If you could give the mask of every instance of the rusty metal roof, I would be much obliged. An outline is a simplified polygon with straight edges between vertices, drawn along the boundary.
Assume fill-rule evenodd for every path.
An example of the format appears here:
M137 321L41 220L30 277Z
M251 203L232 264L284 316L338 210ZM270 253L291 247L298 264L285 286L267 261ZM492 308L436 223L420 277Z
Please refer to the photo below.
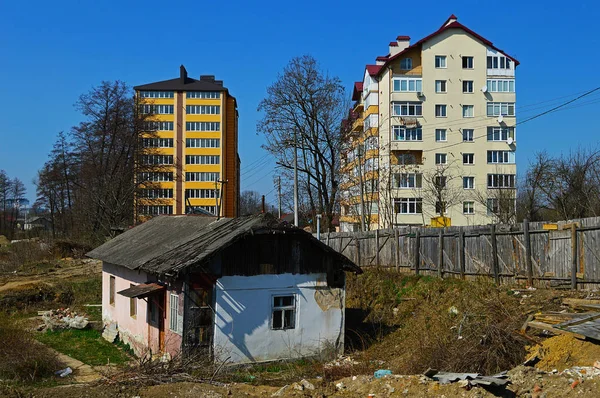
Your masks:
M122 295L129 298L143 298L148 296L154 293L165 290L165 286L161 285L157 283L147 283L145 284L140 284L118 292L118 294Z

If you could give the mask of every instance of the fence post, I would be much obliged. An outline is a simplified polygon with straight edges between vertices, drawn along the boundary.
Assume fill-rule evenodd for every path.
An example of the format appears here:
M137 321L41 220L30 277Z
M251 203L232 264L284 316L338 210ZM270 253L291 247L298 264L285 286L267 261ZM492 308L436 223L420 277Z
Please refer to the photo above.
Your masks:
M526 256L526 262L527 272L528 284L531 288L533 285L533 268L531 258L532 255L531 250L531 244L529 230L529 223L528 219L524 219L523 222L524 239Z
M461 279L465 279L465 257L464 236L464 231L462 227L459 227L459 257L458 255L460 266L460 273Z
M414 257L415 271L416 275L419 275L420 269L419 271L420 265L420 231L421 230L417 229L415 235L415 250Z
M357 263L359 267L362 266L361 261L361 260L360 241L358 237L355 239L356 245L355 243L357 254Z
M327 234L327 238L326 242L327 246L330 246L330 233L328 230Z
M396 271L399 272L400 260L400 254L399 235L399 230L395 228L394 232L395 246L394 245L395 251L395 259Z
M438 241L438 276L439 278L443 278L443 262L444 264L443 254L444 228L440 228L439 232Z
M380 265L380 257L379 253L380 249L379 244L380 244L379 233L379 229L377 229L376 231L375 229L375 234L376 252L376 264L378 268Z
M577 236L577 228L575 223L571 223L571 246L572 256L571 279L571 287L573 290L577 290L577 280L578 262L577 245L578 247Z
M498 286L500 284L499 265L497 250L496 227L495 223L491 226L491 241L492 245L493 265L493 270L495 282Z

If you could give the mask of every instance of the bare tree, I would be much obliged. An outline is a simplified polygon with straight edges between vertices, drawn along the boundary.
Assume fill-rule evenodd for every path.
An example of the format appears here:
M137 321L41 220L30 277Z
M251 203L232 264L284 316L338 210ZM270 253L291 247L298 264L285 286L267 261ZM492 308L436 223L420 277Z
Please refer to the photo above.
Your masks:
M298 150L298 171L305 190L301 193L307 197L313 219L318 212L323 214L324 228L330 230L338 192L338 174L341 139L339 126L347 108L345 91L339 78L330 76L321 70L317 62L313 57L306 55L292 59L276 82L267 88L267 96L259 103L258 110L264 112L263 118L258 122L257 129L265 135L267 143L264 147L277 159L277 165L289 173L294 167L294 151Z
M422 187L419 191L424 205L435 208L435 213L440 215L441 219L444 220L449 209L457 205L461 204L464 198L464 191L461 183L457 183L461 178L460 172L454 161L447 164L438 165L422 174Z
M256 191L243 191L240 196L240 215L247 215L260 213L262 209L262 201L260 193Z

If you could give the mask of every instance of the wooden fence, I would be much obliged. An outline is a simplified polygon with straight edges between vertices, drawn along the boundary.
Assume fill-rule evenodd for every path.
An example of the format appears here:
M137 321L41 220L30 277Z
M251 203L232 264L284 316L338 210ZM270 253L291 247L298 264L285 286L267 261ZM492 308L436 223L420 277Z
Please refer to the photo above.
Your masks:
M600 217L555 223L557 229L551 230L542 222L525 223L513 225L496 225L440 228L402 227L396 229L346 233L321 233L321 241L345 255L362 267L376 266L389 267L416 273L432 273L442 277L451 275L463 277L472 276L486 276L494 278L496 282L520 280L531 286L535 284L566 285L572 288L590 288L600 284Z

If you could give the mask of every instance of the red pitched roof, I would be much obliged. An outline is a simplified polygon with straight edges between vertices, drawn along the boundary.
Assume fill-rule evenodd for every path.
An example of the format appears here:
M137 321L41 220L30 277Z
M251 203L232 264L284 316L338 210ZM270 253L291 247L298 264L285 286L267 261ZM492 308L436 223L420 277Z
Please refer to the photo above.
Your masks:
M410 40L410 36L402 35L398 36L397 36L396 40L399 41L408 41Z
M363 89L363 82L355 82L353 91L352 100L355 101L359 100Z
M386 61L388 60L388 56L378 56L376 59L376 61Z
M397 47L398 45L398 43L396 42L391 42L390 41L389 46L393 47Z
M516 66L520 64L518 60L502 51L502 50L493 45L493 43L456 21L458 19L453 13L446 21L441 28L398 53L391 57L389 57L385 64L380 66L380 71L385 69L383 67L388 65L392 61L398 58L407 52L420 46L425 42L449 29L461 29L486 45L502 53L512 60ZM455 22L447 23L454 18Z
M369 74L369 75L374 76L378 75L378 74L382 68L382 65L366 65L366 68Z

